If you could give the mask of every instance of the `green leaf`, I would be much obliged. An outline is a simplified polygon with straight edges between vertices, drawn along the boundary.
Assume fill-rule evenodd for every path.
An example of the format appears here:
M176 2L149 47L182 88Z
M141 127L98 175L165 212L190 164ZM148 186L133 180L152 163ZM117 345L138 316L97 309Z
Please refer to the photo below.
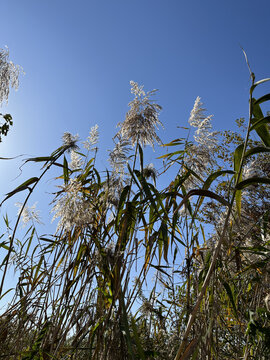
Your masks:
M3 218L7 228L10 229L9 221L7 212L5 216L3 216Z
M40 179L36 177L32 177L23 183L12 191L6 194L6 195L5 199L1 202L0 206L9 198L13 196L15 194L19 192L23 191L27 189L31 191L32 190L29 186L35 183Z
M214 199L218 201L222 204L226 206L230 206L230 203L222 197L219 195L208 190L198 189L196 190L192 190L187 193L187 194L180 203L175 211L177 212L188 200L191 196L195 196L195 195L207 197Z
M119 228L118 226L119 231L117 244L118 248L122 251L124 251L128 242L132 237L135 229L135 226L137 218L137 214L139 209L137 207L137 203L133 201L134 202L126 201L126 206L123 212L123 216L121 218L119 222Z
M270 123L270 116L265 116L267 117L264 117L260 119L259 120L255 119L257 121L252 120L251 122L254 124L250 127L250 131L255 130L260 126L264 124Z
M184 150L180 150L172 153L171 153L163 155L157 158L158 159L166 158L170 158L174 156L175 155L182 154L183 157L185 152ZM180 158L179 156L178 159Z
M241 213L241 208L242 194L241 190L238 189L235 193L235 199L237 212L239 217L240 217Z
M124 333L126 340L128 351L130 355L132 360L135 360L135 355L133 350L130 332L129 328L127 315L126 310L126 306L124 301L124 297L122 292L120 289L120 298L119 300L121 305L122 313L122 314Z
M270 147L270 135L268 126L264 123L265 124L262 124L255 129L258 135L266 146ZM259 120L264 118L264 116L259 104L257 103L255 98L253 98L252 101L252 112L254 116L251 120L252 125L255 125Z
M15 289L13 288L11 288L9 289L0 296L0 300L2 300L3 297L8 293L13 290Z
M63 169L64 181L67 186L69 180L69 176L68 163L66 158L64 155L63 165Z
M141 171L144 167L143 162L143 151L141 146L139 145L141 144L138 144L140 159L140 163Z
M162 255L164 244L164 242L162 237L162 233L163 232L159 231L158 244L158 248L159 252L158 250L159 256L159 264L161 261Z
M126 185L128 186L125 186L121 193L119 202L118 207L116 219L115 224L116 230L117 232L118 226L119 226L121 217L123 213L123 210L127 196L129 193L130 189L130 185Z
M161 207L163 214L167 215L167 213L162 201L164 200L165 196L165 195L159 192L153 184L149 183L147 183L150 189L153 193L155 195L156 203L159 206L157 207ZM161 212L162 211L159 211L159 215Z
M258 105L262 103L270 100L270 94L265 94L267 95L264 95L258 99L256 100L255 100L254 104L258 104Z
M243 156L243 154L244 144L240 144L236 149L234 153L234 161L235 181L235 185L237 180L240 181L242 180L242 170L240 174L239 174L241 163ZM236 190L235 195L235 196L236 207L237 211L239 217L241 213L241 201L242 195L241 190Z
M236 317L237 319L238 317L237 310L234 298L235 297L231 287L230 287L229 283L225 282L227 281L222 281L223 283L223 285L226 291L232 305L234 313Z
M210 175L204 183L202 190L203 188L203 190L207 190L215 179L222 175L229 174L234 174L234 171L230 170L220 170L222 171L218 171Z
M178 138L180 139L176 139L170 142L170 143L160 145L163 147L170 146L182 145L183 144L185 139L183 138Z
M95 170L92 163L93 163L94 159L95 158L91 158L86 165L84 170L82 174L79 177L79 179L83 182L89 175L93 170L95 173ZM98 175L99 181L98 179L98 183L100 183L100 179Z
M237 175L239 172L242 158L244 146L244 144L240 144L236 149L234 153L234 165L235 177L235 181L237 177Z
M267 78L263 79L259 81L255 82L251 88L251 91L252 93L255 88L256 87L261 84L266 82L270 81L270 78Z
M242 190L242 189L247 187L251 185L264 184L270 184L270 178L254 177L250 177L252 178L247 179L243 181L242 181L236 185L236 189L238 190Z
M201 231L202 237L203 235L204 245L206 243L206 239L204 229L201 223L200 225Z
M148 183L145 179L145 178L141 176L141 174L138 170L134 170L134 171L140 182L143 190L148 200L150 200L151 203L154 208L159 215L159 212L157 204L151 192L150 188L153 188L153 185ZM139 188L141 188L140 185Z
M132 170L129 164L127 162L127 167L131 176L135 183L138 187L140 189L141 189L140 184L139 184L137 179L136 178L134 173L135 173L140 176L141 175L139 171L136 172L136 170L132 171Z
M97 180L98 187L99 186L101 185L101 180L100 176L98 172L94 167L93 170L96 176Z
M199 290L200 290L204 281L210 266L211 256L211 251L208 251L206 254L204 261L204 266L200 272L199 275Z
M38 264L37 265L35 273L33 280L33 283L35 283L37 279L39 272L39 271L44 260L44 255L42 255L40 259Z
M11 247L7 246L8 242L4 241L0 243L0 248L4 248L4 249L9 251L11 249L9 248ZM13 252L15 251L13 250L12 250Z
M33 227L30 237L27 239L28 244L25 254L26 257L27 255L32 242L34 234L35 234L35 228Z
M158 265L150 264L150 267L152 267L161 272L168 277L171 277L171 275L170 275L163 269L171 269L171 266ZM177 249L176 247L175 249Z
M0 160L11 160L17 158L18 156L9 158L4 157L0 157ZM21 156L20 154L19 156Z
M33 177L27 180L16 188L16 189L9 193L7 195L14 192L15 193L22 190L26 187L30 186L31 184L35 183L40 179L37 177Z
M131 318L131 322L134 338L139 355L141 360L145 360L145 356L144 351L139 338L137 328L136 323L132 315Z
M253 148L247 151L246 150L245 157L246 158L247 158L253 155L260 153L270 152L270 147L260 146Z
M220 170L222 171L218 171L210 175L206 180L203 185L202 190L208 190L211 185L213 182L215 180L220 176L227 174L234 174L234 171L230 170ZM197 212L200 207L204 199L204 197L201 197L198 201L196 208L197 208Z
M43 161L47 162L50 161L54 159L54 157L50 156L47 156L43 157L37 157L26 159L25 162L30 162L28 161L37 162L45 162Z

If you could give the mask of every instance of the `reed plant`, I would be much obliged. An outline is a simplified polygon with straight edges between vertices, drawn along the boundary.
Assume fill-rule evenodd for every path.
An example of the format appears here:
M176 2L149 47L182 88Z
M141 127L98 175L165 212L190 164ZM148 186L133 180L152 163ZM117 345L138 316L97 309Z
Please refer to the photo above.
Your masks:
M7 274L12 264L18 276L12 300L0 316L0 358L15 359L91 359L95 360L160 359L268 359L270 351L270 326L269 251L270 235L269 218L270 150L269 115L263 113L261 105L270 100L270 93L254 99L254 93L267 79L255 82L255 75L250 71L251 80L248 121L238 120L239 131L215 132L212 127L212 116L207 115L200 98L196 100L189 119L189 137L182 128L184 135L164 145L157 134L157 126L163 126L159 118L161 107L154 99L155 90L146 93L143 87L132 81L131 92L134 97L114 139L115 147L109 153L108 168L103 171L98 170L98 126L93 126L85 142L79 147L79 137L64 132L62 145L50 155L30 158L24 162L42 164L41 174L27 180L6 195L2 202L11 201L16 194L25 193L25 200L20 205L15 227L11 227L8 216L3 217L7 231L2 234L1 250L4 255L1 267L1 302L8 295L3 292ZM39 215L35 207L27 205L41 180L53 168L58 169L60 181L51 208L56 225L56 233L41 236L38 232ZM155 164L145 164L145 148L161 145L166 151ZM22 220L26 226L24 237L18 235L18 225Z

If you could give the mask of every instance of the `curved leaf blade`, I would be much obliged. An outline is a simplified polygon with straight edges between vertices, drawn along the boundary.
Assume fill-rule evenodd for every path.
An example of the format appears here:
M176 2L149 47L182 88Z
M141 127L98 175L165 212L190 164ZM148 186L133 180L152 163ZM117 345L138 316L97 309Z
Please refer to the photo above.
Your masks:
M251 185L266 184L270 184L270 178L257 177L253 177L242 181L236 185L236 189L239 190L241 190Z
M31 188L30 190L29 186L35 183L40 179L36 177L32 177L23 183L12 191L6 194L6 195L5 199L1 202L0 206L9 198L13 196L15 194L24 190L29 189L31 192Z
M265 153L270 152L270 147L259 146L251 149L250 149L247 151L246 152L244 156L246 157L244 158L247 158L253 155L260 153Z
M267 125L268 124L262 124L255 129L258 135L266 146L270 146L270 136L269 129ZM264 118L264 116L259 104L255 98L253 98L252 101L252 112L254 116L255 117L251 119L252 126L256 124L260 119Z

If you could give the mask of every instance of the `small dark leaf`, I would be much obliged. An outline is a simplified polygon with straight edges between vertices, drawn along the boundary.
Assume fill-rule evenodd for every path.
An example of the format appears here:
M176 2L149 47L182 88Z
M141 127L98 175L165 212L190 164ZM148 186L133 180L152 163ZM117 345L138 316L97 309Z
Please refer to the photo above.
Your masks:
M63 169L64 181L67 186L69 179L69 174L68 163L65 156L64 155L63 165Z

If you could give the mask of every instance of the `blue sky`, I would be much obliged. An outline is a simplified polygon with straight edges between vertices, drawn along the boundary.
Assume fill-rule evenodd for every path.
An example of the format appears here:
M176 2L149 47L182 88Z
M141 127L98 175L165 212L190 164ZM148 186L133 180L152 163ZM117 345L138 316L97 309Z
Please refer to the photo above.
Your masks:
M64 131L79 134L82 140L86 138L91 127L98 123L100 130L100 150L99 163L104 169L107 165L108 149L113 148L111 139L116 132L116 124L124 119L128 103L131 99L129 81L133 80L145 85L146 90L159 89L156 99L163 108L161 120L166 128L158 133L162 140L166 142L185 135L177 126L185 126L197 95L201 97L209 114L214 114L214 127L219 130L234 128L234 120L248 114L249 75L240 46L246 50L253 70L258 78L270 76L269 17L270 1L225 1L135 0L96 1L92 0L10 0L1 2L0 9L2 15L1 20L0 47L8 46L13 62L22 66L25 72L18 92L11 92L8 106L0 110L4 113L12 113L14 126L1 145L1 156L14 156L20 154L28 156L48 155L61 144L61 137ZM1 177L0 182L2 195L29 177L37 174L38 168L26 167L19 179L13 180L18 174L19 162L0 162ZM149 161L153 161L159 153L158 149L155 154L149 153Z
M23 173L17 180L22 157L48 155L61 144L61 135L66 131L79 135L82 140L86 138L91 127L98 123L100 131L100 144L99 167L105 169L108 156L107 149L112 148L112 138L117 131L116 124L124 119L128 103L131 99L129 80L144 84L146 90L159 89L156 99L163 108L161 120L166 128L158 133L164 143L187 134L177 126L187 126L190 111L197 96L201 97L209 114L214 114L213 124L216 130L233 129L235 119L248 114L249 73L241 50L241 45L248 55L251 66L258 79L270 76L269 16L270 12L270 0L251 1L247 0L192 0L188 1L174 0L72 0L9 0L0 2L1 19L0 48L8 45L13 63L22 65L24 72L18 92L11 91L8 105L1 109L1 113L11 113L15 124L1 145L0 157L24 154L18 161L0 161L0 196L13 189L28 178L39 174L38 167L28 166L23 169ZM41 185L28 205L37 201L44 222L49 223L48 205L52 197L45 194L52 191L53 172ZM1 217L6 211L15 214L14 202L22 199L16 196L1 209ZM160 153L158 148L155 153L148 151L148 160L153 162ZM40 229L40 233L53 232L53 227L46 225Z

